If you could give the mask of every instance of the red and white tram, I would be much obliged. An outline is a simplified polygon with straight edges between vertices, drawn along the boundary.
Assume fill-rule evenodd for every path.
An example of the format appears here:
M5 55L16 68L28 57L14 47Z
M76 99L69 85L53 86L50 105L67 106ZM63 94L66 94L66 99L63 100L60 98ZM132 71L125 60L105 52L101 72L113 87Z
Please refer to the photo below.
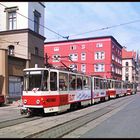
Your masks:
M101 77L91 76L90 76L76 72L69 71L60 69L50 68L31 68L27 69L24 69L24 88L22 96L22 102L23 106L21 108L21 114L30 114L38 112L49 113L56 113L65 111L71 109L75 109L81 106L84 106L91 105L98 102L103 101L109 100L110 98L114 98L123 96L128 94L129 92L128 86L124 81L120 81L112 79L106 79ZM136 93L136 84L131 84L132 87L129 84L129 88L132 88L133 88L133 93Z
M23 105L21 109L21 114L25 112L27 113L31 113L35 111L42 111L45 113L57 112L61 112L67 110L71 108L76 108L82 105L86 105L91 104L91 78L88 76L78 73L74 73L74 72L55 69L47 68L30 68L24 70L24 89L22 97Z

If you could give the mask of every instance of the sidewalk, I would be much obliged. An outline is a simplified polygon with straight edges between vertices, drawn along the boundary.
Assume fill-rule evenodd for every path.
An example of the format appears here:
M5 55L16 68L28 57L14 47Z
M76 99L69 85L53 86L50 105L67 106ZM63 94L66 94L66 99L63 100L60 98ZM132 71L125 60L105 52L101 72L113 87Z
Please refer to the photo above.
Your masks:
M16 100L18 101L14 101L11 103L7 105L20 107L22 106L22 101L20 100Z

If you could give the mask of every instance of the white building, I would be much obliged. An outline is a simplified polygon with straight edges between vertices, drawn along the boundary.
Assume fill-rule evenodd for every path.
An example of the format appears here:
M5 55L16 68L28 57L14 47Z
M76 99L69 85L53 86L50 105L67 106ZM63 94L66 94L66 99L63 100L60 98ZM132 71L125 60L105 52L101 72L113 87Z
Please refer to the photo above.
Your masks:
M136 52L132 51L128 51L124 49L122 49L122 80L129 82L137 82L138 80L138 76L137 74L138 70L137 72L136 57Z
M2 84L1 85L0 90L1 88L0 94L4 94L8 99L14 98L12 99L20 98L22 90L23 70L25 68L32 67L36 64L38 64L38 66L43 67L44 65L44 39L45 41L44 32L44 19L45 7L44 2L0 2L0 52L3 57L0 61L0 74L2 78L0 80Z

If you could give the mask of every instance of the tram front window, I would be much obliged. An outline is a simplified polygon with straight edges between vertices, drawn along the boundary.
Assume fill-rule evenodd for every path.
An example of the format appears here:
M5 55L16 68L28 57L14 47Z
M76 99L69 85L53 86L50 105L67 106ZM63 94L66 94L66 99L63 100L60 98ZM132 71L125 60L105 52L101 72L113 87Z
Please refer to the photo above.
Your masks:
M44 71L45 72L41 71L32 71L28 72L25 72L24 79L24 90L32 91L34 90L38 91L43 90L47 90L48 88L47 84L47 80L48 72Z
M41 86L41 75L30 75L29 78L29 90L33 90L35 88L39 90Z

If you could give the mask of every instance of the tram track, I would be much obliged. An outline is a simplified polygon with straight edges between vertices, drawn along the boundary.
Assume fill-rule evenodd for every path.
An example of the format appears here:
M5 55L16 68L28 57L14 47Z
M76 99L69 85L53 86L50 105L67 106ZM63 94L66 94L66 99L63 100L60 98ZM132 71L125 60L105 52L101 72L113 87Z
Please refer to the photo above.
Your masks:
M73 119L63 123L57 125L52 127L36 133L23 137L26 138L60 138L69 133L70 132L71 132L80 127L90 122L91 121L95 120L100 117L118 108L119 107L120 107L126 103L129 103L127 102L132 101L132 99L128 97L127 97L123 99L118 102L113 103L109 105L97 110L84 115Z
M11 126L23 123L35 120L40 119L43 117L35 116L33 117L26 117L18 118L10 120L8 120L0 122L0 129Z

